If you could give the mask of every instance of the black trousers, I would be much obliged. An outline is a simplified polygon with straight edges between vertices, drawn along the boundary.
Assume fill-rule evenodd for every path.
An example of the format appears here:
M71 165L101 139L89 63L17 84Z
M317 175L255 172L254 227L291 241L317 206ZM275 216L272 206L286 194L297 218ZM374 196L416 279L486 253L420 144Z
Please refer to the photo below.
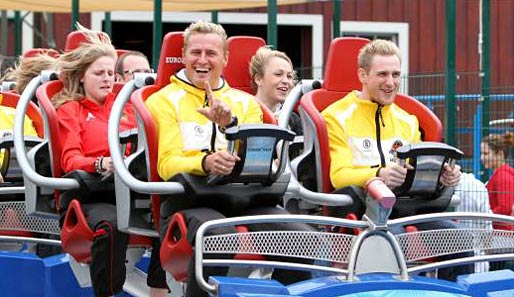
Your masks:
M200 225L207 221L226 218L218 211L208 208L193 208L181 211L185 217L188 228L188 241L194 246L196 232ZM296 231L313 231L314 229L307 225L303 224L293 224L270 223L264 224L247 225L249 231L266 231L273 230ZM272 278L286 285L311 278L311 272L292 270L276 269L273 273ZM188 267L188 279L187 284L186 297L196 297L209 296L198 285L195 278L195 259L194 253ZM262 207L248 210L241 213L240 216L251 215L264 215L268 214L285 215L289 214L286 210L276 207ZM227 274L229 268L223 267L204 267L203 273L206 280L210 276L222 276ZM235 228L231 227L210 229L207 235L214 235L232 233L236 232ZM170 216L162 216L161 221L162 231L161 238L164 236L166 228L169 224ZM298 263L312 264L312 261L304 259L297 259ZM225 257L230 259L234 255L216 255L217 258ZM281 257L274 257L271 260L281 261Z
M87 203L82 205L83 210L85 214L89 225L95 233L95 235L91 249L92 260L90 264L90 274L95 296L110 296L118 293L122 291L126 276L126 254L129 238L128 234L117 230L116 209L115 205L107 203ZM167 288L165 273L161 266L159 257L160 241L156 239L152 242L153 249L148 270L147 284L151 287L158 288Z

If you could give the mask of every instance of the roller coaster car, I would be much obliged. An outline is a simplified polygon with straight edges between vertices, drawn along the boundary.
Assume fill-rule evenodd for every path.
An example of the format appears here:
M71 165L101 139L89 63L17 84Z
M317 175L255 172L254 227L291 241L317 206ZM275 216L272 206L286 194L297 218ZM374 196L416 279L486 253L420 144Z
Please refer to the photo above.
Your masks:
M200 287L213 296L233 297L238 296L324 296L328 297L345 296L349 297L366 296L439 296L443 297L512 295L514 291L514 271L508 270L462 275L452 282L417 275L435 269L483 261L496 261L513 259L514 231L491 230L478 224L467 229L438 229L392 234L390 230L420 223L453 220L499 221L510 225L514 224L514 219L509 216L472 213L457 213L451 212L419 215L391 220L387 220L398 200L396 196L378 177L367 182L364 190L366 209L365 220L351 220L323 216L301 215L279 216L248 216L213 220L202 224L196 233L195 250L196 279ZM295 269L323 273L312 279L287 286L271 279L246 279L222 276L210 276L208 282L204 277L202 268L210 266ZM418 183L417 178L424 180L426 174L438 176L441 169L441 160L434 165L426 165L421 156L429 156L431 164L434 155L440 155L441 149L451 157L459 158L460 152L439 143L426 143L411 147L407 147L399 152L408 159L418 156L418 162L410 162L418 167L419 176L414 176L410 190L417 191L421 188L433 189L433 183ZM319 229L311 232L270 230L259 232L217 233L213 235L210 230L250 224L278 223L318 224ZM255 257L271 255L282 258L277 262L266 258L257 260L241 258L228 258L229 254L250 254ZM333 225L339 229L360 229L358 234L323 232ZM422 259L434 258L445 255L454 255L453 259L434 262L418 261ZM299 258L312 260L311 264L300 264L295 261ZM476 257L470 252L479 252Z
M514 253L467 257L432 263L419 263L419 258L468 252L512 248L514 244L512 232L507 233L477 228L469 229L435 230L394 235L389 232L389 227L401 225L452 219L491 220L514 224L512 217L472 213L446 213L423 215L387 221L387 216L395 202L393 194L382 182L370 182L367 192L371 194L366 205L379 215L363 221L310 215L270 216L253 216L232 218L209 221L201 225L196 234L195 251L196 278L201 288L213 296L225 297L246 296L322 296L326 297L391 296L439 296L444 297L512 295L514 291L514 273L511 269L458 276L456 283L417 275L433 269L482 261L514 258ZM274 280L266 279L248 279L220 276L211 276L208 281L204 279L203 267L214 266L257 267L307 270L323 274L312 279L286 286ZM363 231L357 235L319 231L305 232L287 232L276 230L257 232L211 234L210 230L248 224L270 223L288 223L318 224L322 230L331 225L340 228L359 228ZM234 259L220 256L240 253L280 256L282 261ZM313 264L297 264L295 258L311 259ZM377 188L387 189L389 194L383 192ZM339 263L335 266L326 264Z
M0 235L27 237L34 237L36 231L45 231L37 228L38 218L32 218L27 216L25 212L23 177L17 164L15 156L12 152L14 148L14 141L12 131L2 131L3 135L0 138L0 150L2 158L0 169L4 182L0 184L0 206L1 210L0 231ZM37 132L38 136L24 136L23 141L27 148L34 147L42 141L43 131L43 123L41 114L38 107L31 101L28 108L27 114ZM20 95L12 92L0 92L1 106L13 108L12 110L9 109L2 112L14 112L19 100ZM5 125L14 124L14 120L13 123L5 123Z
M132 93L121 91L113 108L113 114L111 114L111 120L119 117L112 115L120 110L129 97L138 117L139 140L138 151L133 155L122 162L116 162L116 157L113 153L113 163L116 168L116 174L121 181L116 183L116 189L126 194L116 197L124 197L124 208L118 208L118 225L120 229L130 233L138 232L142 229L133 222L132 215L135 204L130 196L145 194L151 194L151 205L154 218L160 218L160 201L159 194L182 193L183 189L182 185L176 188L172 187L174 183L163 183L158 175L156 167L157 159L157 137L155 125L152 117L144 105L144 101L152 94L168 84L170 76L174 74L183 67L182 62L183 32L170 32L164 36L155 84L142 87ZM250 81L248 73L244 76L249 79L242 79L238 76L242 72L247 73L249 60L260 46L264 45L264 41L259 38L239 36L227 39L229 51L238 54L229 60L225 69L225 77L229 83L234 82L237 89L249 90ZM275 116L264 105L260 104L264 117L264 122L276 124ZM134 178L137 172L146 178ZM157 230L161 230L157 219L155 223ZM116 124L116 119L109 124L114 128ZM155 230L144 230L156 234ZM146 187L154 183L156 187ZM247 170L243 167L238 170ZM146 184L143 180L151 182ZM176 277L180 280L184 277ZM170 191L165 189L171 187ZM113 147L119 145L115 143Z
M162 48L154 84L143 86L132 93L122 93L117 98L130 96L131 102L139 116L139 134L140 136L139 147L147 146L154 149L145 150L149 156L144 156L143 149L127 161L135 164L129 164L129 171L134 172L143 170L142 175L146 175L147 180L155 182L160 181L156 168L156 163L144 161L146 157L151 160L157 160L157 137L155 133L155 126L151 116L144 105L144 101L152 94L169 84L170 77L183 68L182 59L183 37L183 32L168 32L163 39ZM259 47L265 44L263 40L259 38L243 36L234 36L227 39L229 52L238 53L228 60L225 70L225 77L229 83L234 81L236 89L249 90L250 81L248 71L248 64L251 57ZM276 124L276 119L271 111L261 104L261 109L263 112L264 122ZM122 230L130 231L130 214L129 217L124 216L117 218ZM159 213L155 207L160 204L158 195L153 195L152 201L153 213L154 217L159 218ZM127 193L131 193L127 186L120 183L118 188ZM240 78L242 73L246 73L244 79ZM155 222L157 229L159 229L159 222ZM127 211L121 213L131 213Z
M24 58L34 57L40 55L46 55L50 56L54 58L58 58L60 54L57 50L49 48L33 48L24 52L22 56Z
M233 174L226 177L215 176L203 177L198 177L187 174L179 174L172 179L176 182L161 182L156 170L157 156L157 141L153 119L144 106L143 102L131 97L139 117L144 124L144 131L139 135L144 135L147 140L145 148L148 160L147 168L153 169L148 179L156 182L146 183L134 178L131 172L131 160L128 160L126 169L122 163L123 159L117 153L113 154L113 163L116 169L116 174L125 186L142 193L165 194L176 194L176 199L185 194L191 206L200 203L204 206L216 209L225 208L224 213L238 212L246 208L258 205L277 205L288 185L289 174L280 174L283 170L285 163L280 163L277 167L273 166L274 149L278 139L293 140L294 134L277 126L268 124L252 125L247 125L231 128L226 131L226 135L232 142L230 149L237 151L242 160L235 167ZM185 220L181 214L177 212L173 217L161 247L161 261L164 268L172 273L176 280L185 280L187 276L187 266L192 250L187 239ZM111 133L118 123L120 113L116 116L112 115L109 130ZM130 212L117 213L122 216L117 222L130 222ZM118 101L113 108L113 112L120 112L124 102ZM161 214L159 201L153 200L154 212ZM136 154L136 158L142 158L146 153L142 151ZM288 144L284 143L282 150L288 149ZM126 226L128 232L131 232L131 226ZM118 145L114 142L113 147ZM175 237L176 233L181 236Z
M248 124L226 130L226 136L229 141L229 151L236 152L241 159L236 164L231 174L227 176L215 176L201 177L188 174L179 174L170 179L183 185L185 189L184 198L187 202L186 208L205 207L214 209L227 216L234 216L252 208L268 206L274 207L279 204L288 186L290 175L284 173L285 159L278 164L275 163L275 149L278 143L282 143L282 156L288 148L288 142L294 140L294 133L273 125L265 124ZM192 248L188 240L186 219L183 213L177 212L173 216L164 236L161 248L161 260L163 267L177 279L186 280L187 266L192 255ZM183 202L181 196L167 198ZM238 230L246 230L244 226L239 226Z
M323 83L321 88L307 93L301 98L299 110L304 128L304 153L291 163L293 169L297 174L303 185L312 190L327 193L334 191L329 178L330 159L328 138L326 125L321 113L325 108L343 97L353 90L358 90L361 86L357 76L357 57L359 50L370 41L363 38L352 38L342 37L333 40L329 49ZM412 97L399 93L395 99L395 104L418 118L423 141L439 142L442 138L442 124L435 114L424 105ZM407 206L403 207L403 200L398 202L393 215L403 215L444 210L450 201L452 192L449 188L440 198L430 200L438 202L431 206L425 204L429 201L425 198L424 203L409 203L415 200L410 199ZM362 191L354 187L348 187L344 189L338 189L338 192L352 194L356 203L351 209L362 214L364 206L356 196L360 196ZM418 185L420 178L420 174L409 170L408 185L404 185L397 194L401 195L415 193L406 188L412 185L413 175L416 174L414 186ZM444 146L445 150L453 151L448 146ZM452 158L458 155L451 153ZM426 162L426 158L421 159Z
M62 249L71 255L76 262L87 264L90 260L90 250L94 233L88 225L80 204L80 199L85 195L94 195L95 191L113 190L112 182L107 182L92 174L77 170L64 175L60 165L61 149L58 139L58 124L55 109L50 99L63 88L62 82L58 80L52 80L47 82L39 77L32 79L27 88L35 91L42 114L44 125L44 138L42 142L25 153L25 147L15 138L15 145L22 150L17 150L18 161L25 177L27 214L53 219L56 223L59 219L59 211L67 209L61 229ZM131 274L131 269L147 248L151 246L151 238L132 234L129 238L129 249L127 253L127 274ZM87 265L78 265L70 260L72 268L81 286L90 286L90 281ZM123 143L133 142L138 138L129 132L125 134L116 136L122 138ZM26 109L26 105L18 105L19 113L23 114ZM22 129L15 127L22 134ZM21 104L28 104L24 100Z

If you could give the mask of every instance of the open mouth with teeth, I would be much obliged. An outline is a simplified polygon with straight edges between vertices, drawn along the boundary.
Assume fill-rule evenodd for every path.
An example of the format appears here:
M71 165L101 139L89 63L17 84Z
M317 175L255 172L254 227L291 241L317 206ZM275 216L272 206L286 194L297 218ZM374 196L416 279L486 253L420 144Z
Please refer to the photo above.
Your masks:
M195 71L200 74L205 74L209 73L210 70L206 68L195 68Z

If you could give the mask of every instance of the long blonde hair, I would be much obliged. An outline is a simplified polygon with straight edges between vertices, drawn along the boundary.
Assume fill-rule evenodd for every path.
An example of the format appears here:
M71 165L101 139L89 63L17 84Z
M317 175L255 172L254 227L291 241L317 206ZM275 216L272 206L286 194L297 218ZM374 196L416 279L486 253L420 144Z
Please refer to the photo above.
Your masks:
M54 96L53 101L56 108L68 101L77 100L82 100L85 95L85 91L80 80L84 75L89 66L101 57L108 56L116 60L117 55L114 47L108 35L102 32L94 31L88 29L77 23L77 27L86 37L88 42L82 44L73 50L61 55L58 61L58 66L60 70L60 79L64 85L63 90Z
M34 56L21 58L21 59L9 73L9 78L13 79L16 83L15 87L15 91L19 94L21 94L32 79L40 74L44 70L55 70L57 66L57 59L45 53Z

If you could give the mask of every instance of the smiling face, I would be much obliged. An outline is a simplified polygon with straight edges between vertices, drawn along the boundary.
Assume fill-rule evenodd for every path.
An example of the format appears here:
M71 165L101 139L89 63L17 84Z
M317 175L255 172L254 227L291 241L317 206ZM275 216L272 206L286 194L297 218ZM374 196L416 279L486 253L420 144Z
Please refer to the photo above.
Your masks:
M86 98L100 104L104 102L106 97L112 90L114 81L115 67L115 59L110 56L102 56L92 63L86 70L80 81L83 85Z
M267 105L271 109L275 111L277 104L284 102L292 87L294 82L294 74L292 66L289 62L282 58L278 57L271 57L267 62L264 68L263 74L255 76L255 81L257 85L257 90L256 97Z
M222 38L218 34L212 33L195 33L190 36L186 47L183 51L183 62L185 66L186 75L193 85L203 90L205 81L209 81L210 85L214 90L218 87L221 74L227 62L228 54L224 53L224 46Z
M381 56L383 55L375 55L372 59L369 70L367 71L363 68L359 68L358 73L359 79L363 86L361 96L361 98L375 102L384 105L388 105L392 104L399 89L401 70L400 59L395 55Z

